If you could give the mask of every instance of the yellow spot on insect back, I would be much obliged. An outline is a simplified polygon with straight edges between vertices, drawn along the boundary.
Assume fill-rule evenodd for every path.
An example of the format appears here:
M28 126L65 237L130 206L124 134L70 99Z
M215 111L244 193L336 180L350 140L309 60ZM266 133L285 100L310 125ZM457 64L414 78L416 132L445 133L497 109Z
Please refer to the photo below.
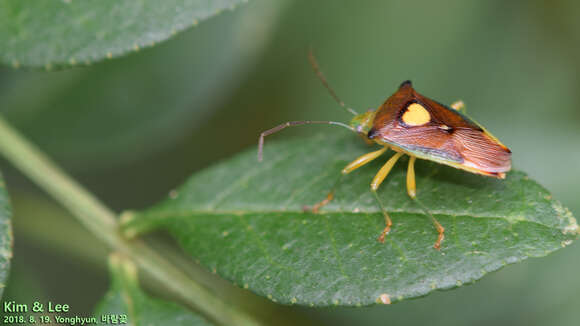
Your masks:
M410 126L418 126L423 125L430 121L431 117L428 111L421 105L417 103L411 103L407 108L406 112L403 114L402 119L404 123Z

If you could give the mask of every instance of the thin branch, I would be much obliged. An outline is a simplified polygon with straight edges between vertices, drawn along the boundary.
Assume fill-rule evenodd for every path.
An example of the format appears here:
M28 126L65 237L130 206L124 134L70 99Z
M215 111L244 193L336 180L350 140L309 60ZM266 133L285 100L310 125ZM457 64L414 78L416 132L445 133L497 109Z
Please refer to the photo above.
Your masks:
M212 320L224 325L261 325L255 318L225 302L177 268L141 241L137 240L128 240L122 237L118 231L117 215L75 181L68 176L37 148L25 139L0 116L0 153L25 175L71 212L87 229L113 249L127 255L152 277L167 287L167 289Z

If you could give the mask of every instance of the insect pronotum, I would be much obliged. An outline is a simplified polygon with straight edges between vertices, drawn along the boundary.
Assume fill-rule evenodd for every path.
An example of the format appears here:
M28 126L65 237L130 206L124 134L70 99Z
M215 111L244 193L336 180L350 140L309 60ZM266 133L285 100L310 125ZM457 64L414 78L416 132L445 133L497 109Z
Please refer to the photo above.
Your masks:
M315 58L310 50L309 60L316 74L336 102L354 116L349 125L340 122L328 121L290 121L263 132L259 137L258 160L262 161L264 137L291 126L307 124L329 124L344 127L361 135L365 140L378 144L381 148L361 156L350 163L341 171L343 176L376 159L390 149L396 152L378 172L370 184L371 191L376 199L385 219L385 227L377 239L382 243L391 229L392 221L380 198L377 194L377 190L399 158L404 155L409 155L406 185L408 195L418 203L431 219L438 233L434 248L439 249L444 238L444 228L416 198L416 189L414 165L416 158L432 161L476 174L503 179L511 167L511 151L480 125L465 115L465 106L462 101L456 101L448 107L422 95L415 91L410 80L403 82L395 93L388 98L377 110L370 110L360 114L344 104L329 85L321 71ZM324 199L308 209L315 212L333 199L337 182Z

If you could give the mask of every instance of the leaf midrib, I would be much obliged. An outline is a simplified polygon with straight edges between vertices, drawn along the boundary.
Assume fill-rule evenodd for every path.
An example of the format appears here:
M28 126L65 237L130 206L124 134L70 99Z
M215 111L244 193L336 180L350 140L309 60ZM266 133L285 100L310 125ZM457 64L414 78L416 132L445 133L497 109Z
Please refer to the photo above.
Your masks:
M190 211L173 211L166 213L149 212L144 214L138 214L148 218L157 217L155 218L165 219L173 217L184 217L194 215L234 215L236 216L254 214L304 214L304 212L300 210L268 210L254 211L232 210L222 210L224 211L214 210L207 211L201 210L192 210ZM505 220L511 224L516 224L523 222L561 231L566 229L552 225L548 225L537 221L521 219L511 219L504 216L492 216L465 214L454 214L446 212L438 212L432 211L431 214L436 215L450 217L463 217L470 218L493 219ZM327 214L381 214L381 211L364 211L362 210L358 212L334 211L327 211L319 212L318 215ZM389 214L413 214L426 216L422 210L417 211L399 210L388 210ZM563 216L557 212L555 212L559 218L563 218Z

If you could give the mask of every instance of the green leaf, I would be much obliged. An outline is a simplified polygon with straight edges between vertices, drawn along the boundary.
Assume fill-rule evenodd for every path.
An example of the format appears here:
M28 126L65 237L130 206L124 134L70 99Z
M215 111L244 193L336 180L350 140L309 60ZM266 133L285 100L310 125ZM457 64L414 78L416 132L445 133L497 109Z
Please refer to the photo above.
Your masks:
M2 47L0 61L15 66L44 67L48 70L56 66L87 64L107 58L117 57L150 46L167 39L175 34L219 13L225 9L233 8L245 0L178 0L158 1L154 0L134 1L127 0L119 1L86 0L80 1L33 1L5 0L0 3L0 43Z
M131 235L159 226L166 228L189 254L207 268L238 285L278 302L317 306L336 305L369 305L385 297L395 301L422 296L436 289L449 289L477 280L489 272L530 257L540 257L569 244L577 235L578 227L571 213L551 197L547 191L520 171L511 171L505 180L492 179L425 161L416 162L418 197L447 230L440 252L432 248L437 233L421 208L407 196L405 187L406 161L400 162L379 189L379 195L395 224L383 245L376 240L385 222L369 189L369 182L386 159L379 159L344 177L335 194L335 199L318 214L301 212L303 205L311 205L324 198L345 165L360 155L377 148L367 146L356 136L341 137L343 132L329 129L327 134L307 139L267 143L263 163L257 163L254 149L194 175L178 190L171 192L169 199L144 212L125 214L125 234Z
M111 287L97 307L95 314L97 321L104 321L102 323L113 324L113 322L106 322L102 319L109 315L120 316L125 316L128 325L182 325L207 326L212 325L201 317L194 313L174 303L158 299L154 299L145 294L140 288L138 283L136 266L129 260L117 254L112 254L109 258L110 273L112 280Z
M203 28L191 30L162 45L135 55L81 69L53 72L8 71L0 76L7 79L4 85L0 79L0 110L14 125L42 148L56 157L68 167L80 168L85 171L101 167L111 168L112 164L127 164L167 149L213 115L222 101L230 95L256 61L260 52L269 39L283 5L272 2L259 5L253 2L233 15L224 15L206 23ZM257 35L256 28L265 30Z
M0 173L0 297L1 299L6 284L9 272L12 255L13 245L13 237L11 219L11 208L3 177Z

